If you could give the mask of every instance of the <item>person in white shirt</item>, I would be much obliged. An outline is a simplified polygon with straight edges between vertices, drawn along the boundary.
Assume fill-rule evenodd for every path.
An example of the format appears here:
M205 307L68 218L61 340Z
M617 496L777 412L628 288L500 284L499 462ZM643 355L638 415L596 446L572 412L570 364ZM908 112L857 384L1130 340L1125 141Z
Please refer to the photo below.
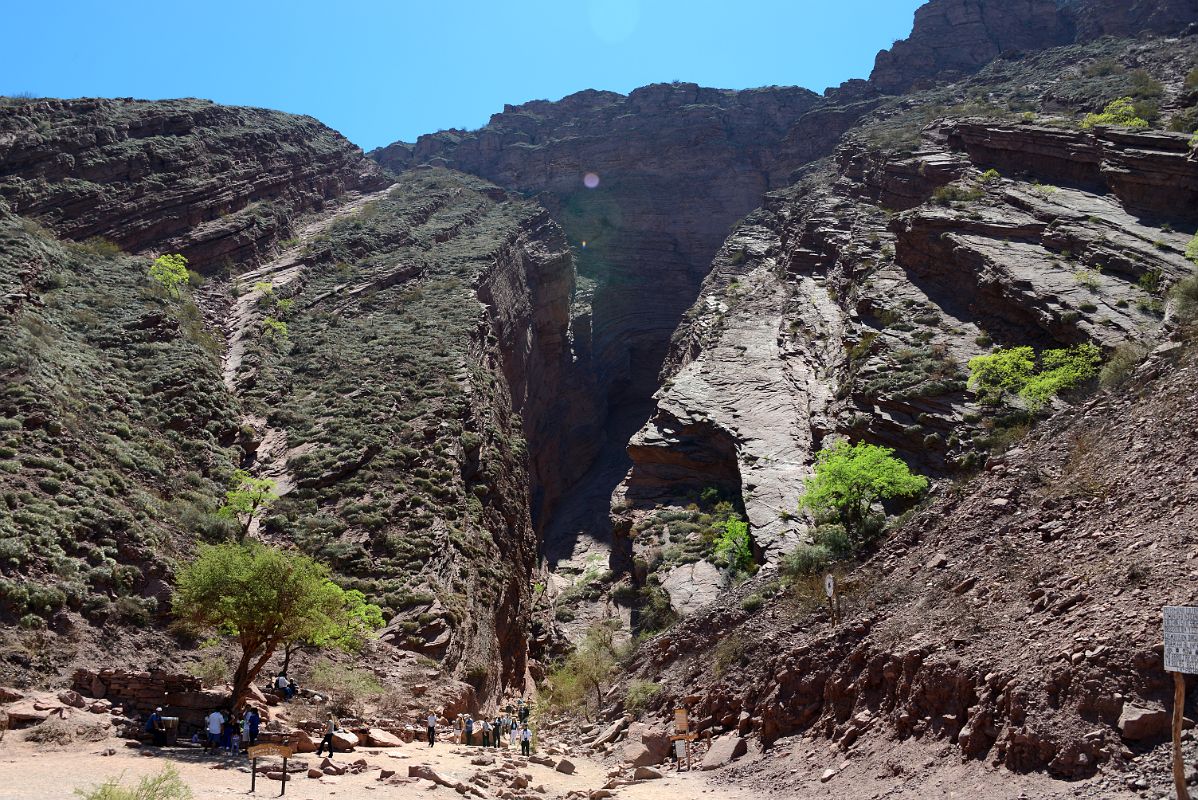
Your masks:
M437 722L437 717L435 713L430 711L430 712L427 718L427 735L429 747L433 747L435 742L435 734Z
M529 756L531 747L532 735L531 729L527 725L523 725L520 738L521 740L521 752L523 756Z
M207 718L207 744L205 751L219 752L222 732L225 718L220 710L214 710Z

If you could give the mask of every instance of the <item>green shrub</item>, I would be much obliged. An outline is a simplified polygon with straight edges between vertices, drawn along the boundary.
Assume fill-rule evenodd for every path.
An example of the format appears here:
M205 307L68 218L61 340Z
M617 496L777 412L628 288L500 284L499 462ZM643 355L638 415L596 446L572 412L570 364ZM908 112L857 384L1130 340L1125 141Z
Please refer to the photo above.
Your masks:
M748 612L753 613L763 607L765 600L762 594L754 593L747 596L742 600L741 605L742 609Z
M1160 269L1151 269L1146 272L1139 278L1138 283L1141 289L1148 293L1155 294L1160 291L1163 274Z
M1110 102L1101 113L1092 113L1087 115L1081 123L1081 127L1088 130L1098 126L1105 126L1139 128L1149 128L1148 121L1136 115L1135 102L1132 97L1122 97Z
M932 201L938 204L946 206L953 202L971 202L979 200L985 196L984 190L976 186L959 186L950 184L936 189L933 193Z
M780 564L780 574L787 579L795 579L819 573L826 570L833 560L832 554L827 547L820 545L814 545L800 544L793 550L785 555Z
M1193 275L1177 283L1172 289L1169 296L1174 307L1177 318L1184 323L1198 321L1198 275Z
M1186 259L1188 259L1196 265L1198 265L1198 234L1196 234L1187 245L1185 252Z
M861 442L851 444L841 440L831 447L825 447L817 454L814 475L806 479L800 505L823 517L834 515L839 520L850 539L859 546L870 542L870 528L866 524L872 504L879 500L914 497L924 491L928 485L927 478L912 473L905 462L894 456L893 449Z
M1138 342L1123 342L1116 347L1100 371L1100 382L1104 387L1111 388L1122 384L1133 374L1135 370L1148 354L1148 347Z
M1037 410L1045 403L1062 392L1077 387L1097 374L1102 358L1099 348L1089 342L1072 348L1049 350L1041 354L1041 371L1031 377L1020 391L1020 395L1033 411Z
M1188 73L1185 79L1185 87L1190 90L1194 90L1198 89L1198 66Z
M86 790L76 790L75 794L84 800L191 800L193 794L182 780L174 766L168 764L159 772L142 778L136 786L127 788L120 785L119 778L112 778L102 784Z
M722 531L717 534L714 544L713 554L717 562L724 564L734 573L744 573L749 571L754 563L750 536L748 530L748 523L739 519L730 518L726 520Z
M1104 77L1118 74L1122 74L1125 70L1124 66L1112 57L1103 57L1086 66L1083 71L1083 75L1090 78L1099 77Z
M1001 180L1001 174L995 169L992 168L988 169L982 174L981 181L986 184L996 183Z
M223 685L227 682L231 674L231 668L226 658L219 655L210 655L198 663L190 664L187 668L187 673L200 679L206 687L214 687Z
M634 679L628 683L625 696L625 708L634 714L638 714L644 711L661 695L663 688L660 684L640 679Z

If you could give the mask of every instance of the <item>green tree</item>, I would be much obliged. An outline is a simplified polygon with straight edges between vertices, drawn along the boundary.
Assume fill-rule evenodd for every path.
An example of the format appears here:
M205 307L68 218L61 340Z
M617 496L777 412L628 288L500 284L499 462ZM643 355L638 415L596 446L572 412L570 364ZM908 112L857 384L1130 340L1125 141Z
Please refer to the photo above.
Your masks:
M219 516L237 521L242 525L239 541L243 540L248 533L254 519L271 506L280 497L276 492L276 484L272 479L256 478L245 470L235 470L230 487L226 492L225 504L217 512Z
M1048 350L1041 354L1041 370L1029 379L1018 393L1030 410L1037 411L1047 402L1061 392L1078 386L1097 375L1102 359L1100 348L1091 343L1085 343L1072 348Z
M726 564L733 573L746 573L752 568L754 562L752 550L752 543L747 522L736 517L732 517L724 521L723 531L717 535L714 545L714 555L717 560Z
M385 625L381 607L367 602L364 594L356 590L343 590L337 587L342 596L343 615L336 618L330 618L321 626L305 632L298 637L283 642L284 658L281 669L287 673L293 655L301 650L335 648L348 652L355 652L361 649L369 639L371 633Z
M331 581L327 567L302 554L254 542L201 545L195 559L185 565L178 574L173 602L174 616L194 628L236 638L242 651L233 677L233 708L239 706L249 687L278 648L287 642L319 640L328 644L338 638L336 631L351 631L358 623L352 619L353 605L346 592Z
M1122 97L1110 102L1101 113L1092 113L1087 115L1081 124L1082 129L1090 129L1097 126L1108 126L1138 128L1149 128L1148 121L1137 116L1136 103L1132 97Z
M603 689L616 665L616 649L613 642L614 632L610 625L600 622L594 624L588 629L584 638L569 656L549 676L551 704L560 708L580 708L590 717L588 697L593 691L597 710L602 707Z
M186 258L179 254L164 254L156 257L149 270L150 276L161 284L166 290L170 296L176 298L180 296L180 287L188 285L189 275Z
M1090 342L1070 348L1048 350L1040 353L1038 370L1035 351L1030 347L999 348L990 354L973 358L969 363L971 373L969 384L975 391L982 402L998 405L1010 394L1018 394L1031 411L1037 411L1049 400L1061 392L1078 386L1096 375L1101 361L1101 351Z
M974 389L982 402L995 405L1000 404L1008 393L1017 393L1024 387L1034 372L1035 364L1035 354L1033 348L1026 347L1000 348L989 354L972 358L968 364L970 371L969 386Z
M819 515L834 514L857 544L865 537L864 524L874 501L895 498L916 496L928 487L927 478L911 473L905 462L893 455L893 449L861 442L854 445L842 441L817 453L814 475L806 479L799 507L809 509Z

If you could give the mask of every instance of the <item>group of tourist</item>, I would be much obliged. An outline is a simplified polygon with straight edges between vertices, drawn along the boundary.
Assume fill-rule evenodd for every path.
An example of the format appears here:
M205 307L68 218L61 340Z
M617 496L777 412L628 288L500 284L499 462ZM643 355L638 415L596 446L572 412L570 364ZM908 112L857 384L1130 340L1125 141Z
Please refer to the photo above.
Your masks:
M227 708L214 710L206 719L206 727L207 737L204 749L206 753L218 753L223 752L229 755L235 755L241 753L243 749L256 743L259 735L261 719L257 708L251 705L247 707L244 715L239 717L237 713Z
M457 725L461 743L472 746L475 742L475 734L479 735L481 747L498 748L505 738L513 749L519 744L522 754L526 756L531 752L533 733L528 721L531 708L522 698L514 711L510 705L504 709L502 715L489 719L475 720L472 715L466 714L458 718ZM428 719L428 735L429 747L434 745L437 716L430 712Z

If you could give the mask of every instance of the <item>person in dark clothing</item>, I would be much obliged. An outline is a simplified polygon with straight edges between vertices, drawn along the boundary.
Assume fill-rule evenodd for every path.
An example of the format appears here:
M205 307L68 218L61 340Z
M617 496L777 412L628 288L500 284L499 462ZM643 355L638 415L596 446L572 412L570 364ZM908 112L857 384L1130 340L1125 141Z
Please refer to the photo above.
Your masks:
M251 706L248 711L245 718L243 727L244 733L244 745L249 746L254 745L258 739L260 727L260 716L255 706Z
M474 727L474 722L471 716L467 716L465 722L465 741L466 745L472 745L472 738Z
M492 744L494 748L499 748L501 738L503 732L502 721L500 717L496 717L493 723L493 739Z
M329 758L334 755L333 742L333 734L337 731L338 725L336 718L332 713L328 713L326 733L320 744L316 753L318 757L322 755L323 750L327 745Z
M436 729L438 719L436 715L433 711L430 711L427 720L427 735L429 747L433 747L435 743Z
M148 718L146 724L145 731L151 734L153 739L153 745L157 747L163 747L166 743L166 733L165 724L161 716L162 708L158 707Z
M529 756L530 754L532 738L532 733L530 728L526 725L522 725L521 728L520 738L521 744L521 752L523 756Z
M232 734L236 726L232 712L227 709L223 712L224 721L222 725L219 745L219 749L228 752L232 744Z

